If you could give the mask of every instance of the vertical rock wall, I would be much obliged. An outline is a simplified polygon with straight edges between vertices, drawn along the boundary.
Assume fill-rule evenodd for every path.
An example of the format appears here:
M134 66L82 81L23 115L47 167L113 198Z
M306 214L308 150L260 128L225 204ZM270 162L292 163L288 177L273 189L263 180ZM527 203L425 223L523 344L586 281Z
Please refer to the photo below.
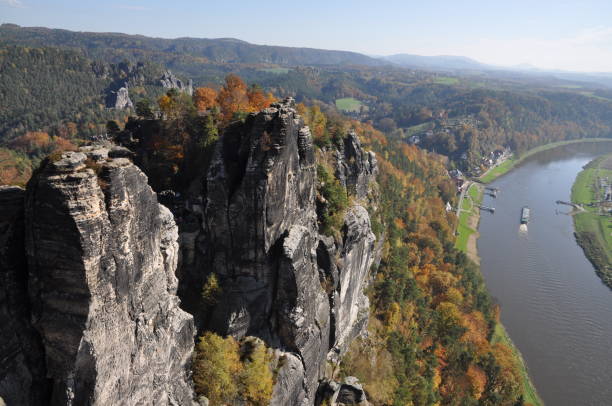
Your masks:
M326 363L337 359L354 337L365 330L368 316L368 301L363 292L370 268L375 258L375 241L367 211L358 202L347 212L341 241L319 235L315 208L317 176L311 135L289 100L249 116L244 123L237 123L227 129L219 143L204 183L203 194L192 198L193 202L203 202L203 210L197 213L202 224L198 233L190 229L181 236L184 261L181 273L186 284L182 290L189 308L198 316L200 327L239 338L248 335L257 336L281 353L284 360L279 372L272 405L313 405L319 381L325 376ZM351 159L345 161L343 149L336 158L351 194L359 199L364 199L375 176L376 166L375 158L362 150L354 134L347 150ZM203 307L192 294L194 286L202 286L210 272L220 280L223 295L210 314L199 314L197 309Z
M9 187L1 186L0 191L0 396L10 405L40 405L45 404L49 389L46 378L42 342L40 337L30 324L30 308L27 291L28 277L24 245L24 202L25 190L18 187Z
M27 262L28 288L21 296L30 300L31 309L30 319L42 340L46 373L53 389L45 401L18 404L84 405L192 404L193 396L189 374L194 334L193 318L179 308L175 273L178 256L178 231L170 211L159 204L143 173L127 159L109 157L109 149L85 148L78 152L68 152L43 166L29 183L25 203L25 248ZM11 394L0 393L9 403ZM22 262L20 272L27 272Z
M350 134L341 147L328 153L338 178L351 194L352 206L347 210L342 228L335 238L319 234L316 207L318 182L312 137L289 99L229 127L220 140L199 192L182 200L184 207L174 211L183 227L180 237L171 212L159 204L144 175L127 157L127 151L114 147L86 147L48 161L36 172L26 190L0 188L1 265L0 320L11 328L0 332L0 396L11 404L94 405L121 404L192 405L193 399L189 370L195 331L193 317L178 307L176 267L186 310L194 314L200 328L238 337L257 336L273 349L279 364L271 405L314 405L318 385L326 378L327 362L336 363L354 338L366 330L369 306L364 290L380 247L373 234L366 205L376 172L375 155L364 152L355 134ZM202 286L214 272L223 292L215 306L205 305L200 297Z

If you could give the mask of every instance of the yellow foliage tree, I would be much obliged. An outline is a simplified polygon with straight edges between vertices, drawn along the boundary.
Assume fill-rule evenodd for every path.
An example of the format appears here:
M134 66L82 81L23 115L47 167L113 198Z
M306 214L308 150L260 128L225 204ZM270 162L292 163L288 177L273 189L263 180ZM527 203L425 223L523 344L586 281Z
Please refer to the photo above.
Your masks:
M250 406L264 406L268 405L272 395L273 383L273 375L270 366L272 360L263 344L259 344L254 346L249 354L245 358L243 371L240 378L242 389L242 395Z
M196 347L196 352L194 357L193 368L194 372L193 376L196 393L207 397L212 405L216 405L231 401L235 399L238 393L238 387L236 383L236 378L242 371L242 364L240 363L238 343L231 337L223 338L213 333L207 332L200 339Z
M513 404L523 391L520 369L517 364L517 360L514 356L511 348L503 343L497 343L492 347L492 352L500 367L500 373L499 380L496 384L496 391L502 395L503 398L509 401L503 404Z
M172 97L171 98L168 94L162 96L158 99L158 103L159 107L163 114L167 117L172 117L176 107L176 104Z
M207 306L212 306L216 305L220 296L222 292L221 286L219 284L218 279L215 273L208 274L208 276L204 285L202 289L201 295L203 300Z

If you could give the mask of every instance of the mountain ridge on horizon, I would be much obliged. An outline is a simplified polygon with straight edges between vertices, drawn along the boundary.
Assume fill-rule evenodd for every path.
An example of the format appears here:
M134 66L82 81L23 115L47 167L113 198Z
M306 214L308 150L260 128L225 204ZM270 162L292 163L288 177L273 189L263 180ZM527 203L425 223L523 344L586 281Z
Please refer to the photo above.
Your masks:
M382 56L365 54L352 51L256 44L241 39L228 37L216 38L183 37L175 38L152 37L140 34L128 34L117 32L98 32L76 31L59 28L35 27L25 27L11 23L1 23L0 28L0 45L51 46L83 49L90 56L108 58L109 50L121 50L122 58L142 59L141 51L185 55L196 58L203 58L212 63L268 64L288 67L304 65L323 66L364 66L373 67L394 66L420 70L444 71L456 73L475 72L516 72L527 75L536 75L549 74L564 80L587 82L612 87L612 72L579 72L544 69L529 64L521 63L511 66L499 66L481 62L473 58L459 55L444 55L426 56L407 53L402 53ZM115 56L116 52L110 52Z

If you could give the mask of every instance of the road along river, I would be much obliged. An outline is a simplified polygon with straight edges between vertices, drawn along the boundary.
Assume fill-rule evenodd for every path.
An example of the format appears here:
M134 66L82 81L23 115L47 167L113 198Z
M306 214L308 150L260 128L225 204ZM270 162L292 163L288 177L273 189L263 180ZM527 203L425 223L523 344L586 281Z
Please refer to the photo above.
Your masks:
M478 253L481 259L481 269L490 292L502 307L502 321L514 342L523 355L538 392L548 406L579 405L612 405L612 290L603 285L574 239L572 217L566 214L572 208L554 204L558 200L569 201L572 184L584 165L599 155L612 152L612 142L573 144L542 152L530 157L509 173L489 185L501 189L496 198L485 196L483 205L497 208L494 215L482 211L479 230ZM522 206L529 206L531 210L530 222L525 229L519 229Z

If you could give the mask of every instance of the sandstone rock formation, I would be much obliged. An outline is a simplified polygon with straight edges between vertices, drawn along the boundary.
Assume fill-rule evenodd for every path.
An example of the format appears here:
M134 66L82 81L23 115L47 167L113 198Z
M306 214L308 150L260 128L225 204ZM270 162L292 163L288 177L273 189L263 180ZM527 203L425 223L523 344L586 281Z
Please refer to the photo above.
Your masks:
M351 405L358 406L369 406L370 404L367 399L364 389L356 377L349 376L344 379L342 383L331 380L326 380L322 382L317 395L317 399L318 403L327 402L328 405L333 406L347 406Z
M97 145L66 153L45 161L25 190L0 187L0 321L11 328L0 333L0 396L10 404L95 405L120 404L192 405L194 398L189 371L195 331L194 316L199 330L210 330L240 338L252 336L264 341L274 354L277 365L272 405L314 405L321 382L330 385L329 364L337 363L353 339L366 330L369 303L364 293L372 264L377 262L381 245L374 236L369 218L377 168L375 156L363 150L356 135L351 133L337 150L321 152L351 196L352 205L345 212L342 227L331 236L320 235L316 206L319 183L311 134L294 108L292 100L286 100L228 127L218 142L208 171L186 197L170 191L158 196L173 212L160 204L145 175L130 161L131 152L124 148ZM218 278L222 293L216 302L205 303L201 298L202 286L212 273ZM345 382L337 387L336 399L366 401L357 382ZM179 308L178 284L183 306L191 315Z
M176 89L187 94L192 95L193 93L193 83L190 78L187 84L186 84L175 76L170 70L166 70L160 79L160 82L163 87L169 89Z
M156 195L147 184L146 176L126 158L114 158L114 150L89 147L77 152L68 152L41 167L28 186L25 208L25 233L28 273L28 291L32 324L42 338L47 378L51 380L52 390L49 401L29 404L75 405L140 404L192 404L193 394L188 370L193 347L194 327L192 317L180 309L176 292L177 282L175 274L178 250L178 232L171 213L157 202ZM21 388L12 386L0 395L6 399Z
M30 308L27 291L28 276L25 257L24 240L24 220L23 216L25 191L18 187L1 186L0 191L0 358L0 399L4 398L9 405L41 405L45 403L48 385L45 376L42 341L37 332L32 328L29 318Z
M336 154L336 176L344 186L359 198L362 199L366 197L369 189L369 182L377 175L377 161L374 153L364 151L357 136L354 132L350 132L347 138L344 139L343 144Z
M237 123L228 128L219 143L200 194L191 198L189 216L199 218L200 228L186 227L181 236L183 255L181 277L184 287L181 291L189 310L193 312L201 327L240 338L249 335L260 337L270 346L282 352L285 360L278 376L272 405L313 404L319 380L324 377L326 361L336 361L352 339L365 330L368 314L368 301L363 292L370 268L376 257L375 241L367 210L358 203L347 211L340 241L319 234L315 207L317 188L316 168L311 135L294 109L290 100L249 116L244 123ZM366 196L376 171L375 157L364 152L354 134L344 152L337 157L347 184L359 201ZM218 304L209 312L201 313L202 305L193 294L193 286L202 286L209 273L214 273L220 281L223 293ZM351 162L344 162L344 154Z
M114 103L114 108L120 110L122 109L133 108L133 104L129 96L127 85L126 86L119 88L116 93L116 97Z

